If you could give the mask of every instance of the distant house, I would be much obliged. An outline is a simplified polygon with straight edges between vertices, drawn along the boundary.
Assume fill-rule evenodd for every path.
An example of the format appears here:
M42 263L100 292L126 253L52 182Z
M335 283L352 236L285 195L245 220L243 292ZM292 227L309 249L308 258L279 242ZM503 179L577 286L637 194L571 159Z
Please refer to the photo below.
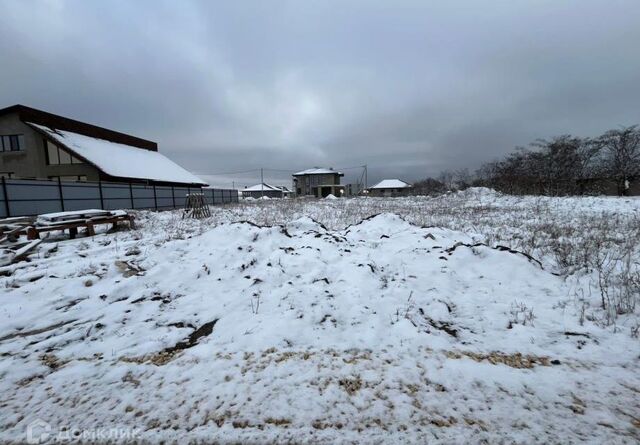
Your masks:
M340 198L344 193L344 186L340 184L340 178L344 176L343 172L336 171L330 168L316 168L304 170L293 174L293 187L297 196L306 196L325 197L329 195L333 195Z
M375 185L369 188L369 196L398 196L407 195L411 191L412 185L401 180L397 179L384 179Z
M255 198L267 197L270 198L285 198L285 191L281 188L277 186L274 186L264 183L260 184L257 184L246 188L242 190L242 194L243 198L248 198L246 197Z
M84 181L103 181L199 187L207 185L204 181L158 152L157 144L151 141L20 105L0 109L0 176L8 178L53 179Z
M292 197L294 193L290 189L285 186L275 186L280 189L281 189L283 193L283 197L287 198Z

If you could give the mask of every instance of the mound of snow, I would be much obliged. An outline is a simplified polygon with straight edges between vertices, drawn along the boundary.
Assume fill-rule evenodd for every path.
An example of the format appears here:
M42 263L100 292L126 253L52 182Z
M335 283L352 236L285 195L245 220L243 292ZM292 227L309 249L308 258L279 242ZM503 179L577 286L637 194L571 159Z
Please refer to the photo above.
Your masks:
M489 198L494 199L502 196L502 194L493 189L485 187L471 187L464 190L457 192L456 195L460 197L477 198Z
M524 442L577 438L600 442L614 441L631 428L627 414L637 405L636 394L618 385L640 386L635 364L637 351L627 337L601 330L586 321L582 327L568 304L568 285L521 254L473 244L468 234L447 230L417 227L392 214L381 214L341 231L326 230L309 218L301 218L284 227L262 227L249 223L225 224L190 238L145 244L133 254L128 248L140 243L133 238L111 243L116 234L63 244L51 259L38 259L5 282L0 331L0 389L4 399L0 440L22 437L28 424L39 418L53 426L93 430L101 427L139 429L139 438L151 441L184 439L256 441L357 440L428 441L436 437L449 442L518 440ZM607 427L597 426L606 417Z
M334 199L338 199L335 195L331 194L330 194L326 196L325 199L329 199L330 200Z
M286 224L286 229L291 233L303 232L310 231L325 231L324 227L319 223L311 218L307 216L302 216Z

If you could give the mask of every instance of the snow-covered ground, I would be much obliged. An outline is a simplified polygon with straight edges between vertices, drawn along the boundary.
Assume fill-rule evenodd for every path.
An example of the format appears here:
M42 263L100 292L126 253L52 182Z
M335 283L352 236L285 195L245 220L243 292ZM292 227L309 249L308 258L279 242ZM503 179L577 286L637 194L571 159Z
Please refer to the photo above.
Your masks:
M138 230L46 243L31 262L3 268L0 337L0 441L23 443L33 421L46 422L49 441L64 427L86 439L95 431L128 431L142 441L266 442L340 443L344 442L473 443L636 443L640 438L640 350L637 332L639 307L615 314L601 307L603 285L612 304L631 293L638 266L640 200L612 198L510 198L482 188L441 197L255 201L214 209L209 220L181 220L179 212L139 212Z

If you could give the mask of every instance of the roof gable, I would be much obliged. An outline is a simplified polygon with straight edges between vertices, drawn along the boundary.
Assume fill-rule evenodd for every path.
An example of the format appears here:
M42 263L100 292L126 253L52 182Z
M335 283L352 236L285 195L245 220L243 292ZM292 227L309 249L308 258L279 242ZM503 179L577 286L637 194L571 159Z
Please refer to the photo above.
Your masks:
M33 123L47 127L68 131L92 137L153 151L157 151L157 143L130 135L68 118L22 105L18 104L0 110L0 115L16 112L20 120L26 123Z

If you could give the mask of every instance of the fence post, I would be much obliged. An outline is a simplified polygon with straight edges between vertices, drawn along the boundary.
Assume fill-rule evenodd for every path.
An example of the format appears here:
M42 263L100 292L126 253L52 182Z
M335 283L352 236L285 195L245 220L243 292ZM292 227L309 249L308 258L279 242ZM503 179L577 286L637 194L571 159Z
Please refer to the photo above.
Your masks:
M176 209L175 194L174 187L173 185L171 186L172 196L173 208Z
M134 200L132 187L132 183L130 181L129 186L130 195L131 205L131 209L135 209L134 204Z
M99 190L99 194L101 207L102 210L105 210L103 195L103 192L101 184L101 180L99 178L98 186Z
M5 177L3 175L2 178L2 188L4 197L5 205L6 216L9 217L11 216L10 212L9 199L7 192L6 181Z
M154 202L156 212L158 210L157 197L156 192L156 188L155 184L153 184Z
M60 177L58 177L58 185L60 200L61 207L61 211L65 211L64 201L63 194L63 190Z

